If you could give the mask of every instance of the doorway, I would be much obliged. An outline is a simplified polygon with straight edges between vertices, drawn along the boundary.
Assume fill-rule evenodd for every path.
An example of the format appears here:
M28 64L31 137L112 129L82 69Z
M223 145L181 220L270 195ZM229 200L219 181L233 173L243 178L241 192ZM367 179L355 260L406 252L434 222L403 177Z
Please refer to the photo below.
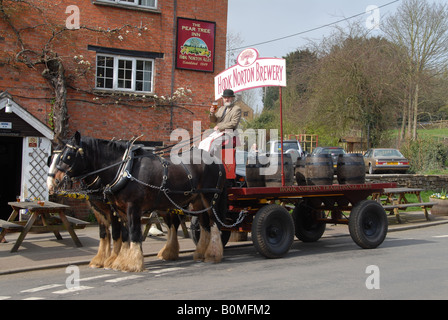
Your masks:
M12 210L7 202L16 201L16 196L20 195L21 183L22 153L22 144L23 138L19 137L8 137L0 136L0 219L7 220Z

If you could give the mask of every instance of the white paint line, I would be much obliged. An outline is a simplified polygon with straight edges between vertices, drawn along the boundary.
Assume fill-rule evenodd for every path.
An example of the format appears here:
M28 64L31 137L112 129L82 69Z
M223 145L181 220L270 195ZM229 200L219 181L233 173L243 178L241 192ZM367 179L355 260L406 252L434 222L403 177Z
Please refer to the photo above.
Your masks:
M115 275L112 274L106 274L102 275L95 276L79 279L79 281L88 281L92 280L99 279L107 277L111 277Z
M132 276L123 277L107 280L104 282L113 283L117 283L123 281L131 280L136 279L143 277L143 276L136 275L132 275Z
M179 270L183 270L185 268L178 267L174 267L172 268L167 268L158 270L150 271L149 273L157 274L161 274L163 273L175 271Z
M22 290L21 293L32 293L37 292L54 288L64 286L61 284L49 284L51 285L46 285L38 287L25 290Z
M53 294L64 294L71 293L75 292L80 291L91 289L93 289L93 287L85 286L77 286L79 287L75 287L58 291L53 292Z

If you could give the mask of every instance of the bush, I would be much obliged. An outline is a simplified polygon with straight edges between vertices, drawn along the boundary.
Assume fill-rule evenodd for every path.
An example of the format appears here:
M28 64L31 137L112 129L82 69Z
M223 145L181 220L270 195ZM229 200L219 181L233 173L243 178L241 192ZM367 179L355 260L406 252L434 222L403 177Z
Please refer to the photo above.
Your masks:
M403 145L400 150L410 161L411 169L410 167L410 172L415 173L424 173L428 171L433 171L444 170L444 168L447 164L448 156L448 147L445 145L430 138L419 138L418 140L409 142Z

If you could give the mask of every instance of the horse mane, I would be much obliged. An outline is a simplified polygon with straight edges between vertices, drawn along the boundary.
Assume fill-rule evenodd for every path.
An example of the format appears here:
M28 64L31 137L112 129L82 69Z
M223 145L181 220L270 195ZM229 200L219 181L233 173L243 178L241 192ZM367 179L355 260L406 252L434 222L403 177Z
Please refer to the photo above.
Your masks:
M93 163L99 164L101 160L103 162L105 160L116 161L117 158L121 158L128 146L128 143L125 141L114 141L83 136L81 139L81 144L82 148L84 148L86 153L92 156Z

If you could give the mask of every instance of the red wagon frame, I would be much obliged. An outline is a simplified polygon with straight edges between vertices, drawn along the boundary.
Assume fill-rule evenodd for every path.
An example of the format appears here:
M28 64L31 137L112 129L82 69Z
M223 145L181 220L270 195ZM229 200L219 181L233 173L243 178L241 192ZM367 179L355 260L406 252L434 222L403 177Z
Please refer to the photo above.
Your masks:
M242 222L230 228L225 226L221 228L223 236L228 238L230 231L251 232L254 245L259 253L268 258L278 258L284 256L289 250L295 236L305 242L315 242L323 235L327 223L348 225L351 237L361 248L369 249L378 247L385 239L387 232L387 216L382 206L374 200L369 200L368 197L375 193L381 193L384 189L396 187L396 183L365 183L365 184L298 186L265 187L243 188L232 187L227 189L228 195L228 205L227 222L231 223L237 220L243 211L246 215Z

